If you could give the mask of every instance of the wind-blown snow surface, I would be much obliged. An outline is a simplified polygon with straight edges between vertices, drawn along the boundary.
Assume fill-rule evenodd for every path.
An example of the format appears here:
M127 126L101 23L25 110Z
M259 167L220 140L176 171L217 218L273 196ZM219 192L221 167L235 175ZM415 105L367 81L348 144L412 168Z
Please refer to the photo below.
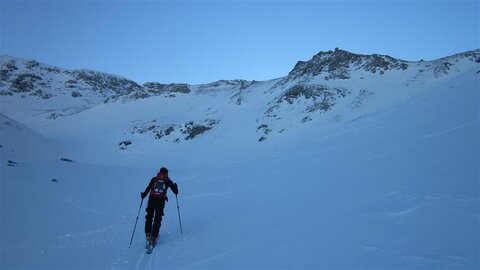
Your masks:
M32 122L28 124L49 140L10 119L2 117L1 165L15 160L16 166L1 166L1 268L152 269L245 268L388 269L476 269L480 268L479 121L479 76L473 69L424 88L420 86L389 101L390 95L377 93L375 103L354 115L344 109L270 137L265 142L257 142L259 135L244 128L260 125L253 116L269 95L246 96L250 101L237 108L224 102L208 111L208 105L231 95L226 91L200 97L185 95L170 100L160 97L126 103L102 104L84 112L51 122ZM140 193L160 166L168 166L171 178L180 185L179 201L184 234L180 234L175 200L172 195L166 208L158 245L151 256L145 254L143 229L145 201L142 208L132 247L128 246L140 203ZM159 119L166 123L186 122L191 115L209 114L220 122L209 135L178 143L167 137L161 145L153 139L123 132L132 122ZM46 147L52 151L42 151L46 160L36 160L22 136L32 145ZM121 151L116 143L128 139L134 142ZM259 87L256 91L265 91L278 81L272 80ZM64 162L59 158L70 158L79 162ZM286 125L290 122L287 114L283 120ZM331 119L343 118L339 124Z

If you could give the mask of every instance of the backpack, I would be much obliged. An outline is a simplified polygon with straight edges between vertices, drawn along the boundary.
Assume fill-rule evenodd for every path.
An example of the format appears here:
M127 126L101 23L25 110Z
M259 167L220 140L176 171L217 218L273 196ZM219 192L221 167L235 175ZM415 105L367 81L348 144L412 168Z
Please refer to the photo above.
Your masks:
M150 192L150 197L155 198L165 198L166 196L167 190L168 188L167 183L168 177L161 177L164 175L157 175L159 176L155 177L155 181L152 188Z

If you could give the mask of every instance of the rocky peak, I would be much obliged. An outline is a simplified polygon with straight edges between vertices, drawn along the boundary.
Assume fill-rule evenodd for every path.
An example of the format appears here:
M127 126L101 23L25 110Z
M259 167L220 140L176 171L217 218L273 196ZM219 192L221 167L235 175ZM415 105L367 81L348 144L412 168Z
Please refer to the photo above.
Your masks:
M393 58L389 56L376 54L368 55L355 54L347 51L336 48L334 51L320 52L307 62L300 61L296 64L293 70L289 73L289 77L297 78L307 76L317 76L325 72L325 79L350 79L350 70L356 70L363 69L369 72L376 73L378 70L381 75L387 70L396 69L402 69L404 70L408 68L407 62Z
M68 70L40 63L34 60L27 60L15 58L7 56L0 56L0 95L12 96L18 94L22 95L22 97L31 96L40 97L44 99L64 95L75 97L80 97L89 93L100 98L107 98L113 95L127 95L133 92L141 91L142 87L133 81L122 77L105 73L87 70Z
M135 82L131 80L121 77L104 73L87 70L75 70L71 71L64 71L64 73L72 75L76 80L78 82L82 82L94 91L98 91L106 96L109 96L108 92L111 91L116 95L126 95L131 93L137 91L141 90L141 86Z

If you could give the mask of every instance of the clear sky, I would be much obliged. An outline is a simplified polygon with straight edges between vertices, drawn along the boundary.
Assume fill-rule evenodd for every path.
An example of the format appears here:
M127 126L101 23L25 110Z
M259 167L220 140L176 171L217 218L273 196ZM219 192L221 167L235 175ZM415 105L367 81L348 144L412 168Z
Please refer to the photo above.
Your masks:
M120 75L142 84L147 81L199 84L224 79L266 80L286 76L298 60L306 61L319 52L339 48L362 54L385 54L406 60L431 60L480 47L480 0L470 1L447 0L441 1L423 0L344 1L168 1L45 1L1 0L0 9L0 53L22 58L33 59L49 64L72 69L85 68Z

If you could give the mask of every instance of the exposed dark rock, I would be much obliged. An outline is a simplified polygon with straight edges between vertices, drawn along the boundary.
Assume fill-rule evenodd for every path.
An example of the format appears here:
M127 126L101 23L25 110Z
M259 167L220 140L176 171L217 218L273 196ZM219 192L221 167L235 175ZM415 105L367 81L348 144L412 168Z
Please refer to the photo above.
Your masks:
M200 122L190 121L184 125L176 124L167 125L163 124L161 125L157 125L155 120L145 123L139 124L135 126L131 129L131 134L153 134L156 139L160 139L173 134L175 130L178 130L181 134L185 135L185 140L190 140L203 133L211 129L221 121L218 120L210 119L206 119Z
M82 97L82 94L80 92L74 91L73 91L71 95L73 97L77 98L78 97Z
M306 99L312 99L313 105L307 107L307 112L313 112L319 110L327 111L334 106L334 101L339 98L342 98L346 96L350 93L350 90L341 87L331 88L325 85L296 85L286 90L277 100L277 103L281 103L285 101L292 105L296 100L302 97Z
M6 70L1 69L0 72L0 81L7 81L9 77L9 72Z
M5 63L5 64L1 66L0 73L0 79L1 81L5 81L9 79L10 75L13 71L18 70L17 65L16 67L15 62L14 60L10 60Z
M280 102L286 101L290 104L291 104L297 99L303 96L303 97L307 99L314 98L314 99L320 96L323 92L328 90L329 88L328 86L324 85L318 85L314 86L310 85L295 85L285 91L284 93L278 100L277 98L277 103L282 103Z
M150 95L146 92L142 90L141 91L137 91L133 92L128 95L129 98L134 100L139 99L144 99L150 97Z
M11 83L11 87L15 93L28 92L32 91L34 89L35 85L34 85L36 81L42 80L42 78L34 74L24 73L23 74L19 74Z
M19 164L17 163L19 162L11 161L13 160L8 160L7 162L7 166L14 167Z
M450 68L454 65L448 62L442 62L441 64L437 65L434 69L434 73L435 77L441 77L443 75L447 75L450 69Z
M131 133L134 134L145 134L150 132L151 133L161 133L163 137L163 130L161 126L157 126L157 125L153 123L157 122L154 120L153 121L146 123L141 124L137 126L134 126Z
M221 87L225 87L230 89L234 89L243 90L258 82L254 81L240 80L236 79L238 80L221 80L217 81L207 84L199 85L197 88L200 93L213 91Z
M143 86L146 90L149 93L155 95L160 95L166 93L182 93L189 94L191 90L188 84L162 84L155 82L148 82L144 84L143 85Z
M126 140L121 142L117 145L119 145L121 150L126 150L128 145L131 145L132 143L132 141Z
M389 56L374 54L375 55L367 56L365 57L366 61L366 64L362 66L364 69L373 73L375 73L379 70L382 75L385 71L394 69L399 70L399 69L404 70L408 69L408 65L406 62L393 58Z
M316 102L312 105L307 107L305 111L310 113L313 112L320 110L325 112L326 111L330 110L334 105L334 104L327 101L328 100L322 100L324 101Z
M317 76L323 73L328 73L325 77L326 80L333 79L350 79L350 70L356 70L363 69L370 72L375 73L378 71L381 74L388 70L396 69L400 69L404 70L408 68L407 62L393 58L389 56L375 54L373 55L364 55L356 54L336 48L335 51L321 52L316 55L310 60L306 62L302 61L297 62L293 70L289 74L289 80L295 79L308 76Z
M216 125L220 122L217 120L206 119L203 124L197 124L192 121L188 122L189 123L185 124L181 131L182 131L182 133L186 135L185 140L190 140L203 133L213 128Z
M160 139L165 136L168 136L176 129L172 126L171 126L166 129L156 133L155 137L156 139Z
M55 113L51 113L47 118L48 119L52 119L53 120L59 117L60 116Z
M73 160L65 158L60 158L61 161L66 162L75 162Z
M198 135L202 134L206 131L210 130L212 128L210 127L199 125L195 125L190 127L186 127L187 129L185 134L187 134L188 135L184 138L187 140L190 140L197 136Z
M343 87L332 87L320 84L297 84L284 91L272 104L264 114L263 118L269 118L275 121L282 119L278 116L282 111L282 106L296 106L301 108L307 115L300 121L304 123L311 120L311 113L318 111L322 113L329 111L337 104L337 99L344 98L351 93L351 90ZM260 126L259 128L264 128L264 126Z
M30 93L30 96L35 96L39 97L43 99L48 99L52 97L52 94L43 92L43 91L39 89L35 91Z
M302 123L306 123L307 122L312 121L312 118L308 115L304 117L301 121Z
M174 130L174 127L172 126L168 128L164 131L165 135L166 136L170 135Z
M36 68L34 67L39 67L39 62L38 62L34 60L30 60L30 61L25 62L25 66L29 69Z
M132 144L132 142L127 140L128 141L123 141L118 144L121 145L127 146L131 144Z
M61 72L59 68L55 67L42 67L40 68L48 72L58 74Z
M264 124L261 124L261 125L257 127L257 131L260 130L264 130L268 129L268 125Z
M258 141L263 141L267 139L267 135L273 130L266 124L261 124L261 125L257 127L257 132L262 132L263 134L259 139Z
M133 81L123 78L112 75L91 71L84 70L76 70L69 72L78 80L80 80L91 87L92 89L97 91L106 96L110 96L109 91L113 91L114 95L126 95L132 92L142 90L142 87Z
M11 91L6 90L2 90L1 92L0 90L0 95L5 96L13 96L13 92Z
M480 63L480 49L476 49L476 50L469 51L455 55L456 56L460 55L464 57L466 57L471 61L475 61L476 63Z
M333 53L332 51L326 52L321 52L313 57L310 61L307 62L299 61L294 68L289 74L289 76L297 77L308 76L315 76L319 75L323 72L331 72L338 73L342 78L349 77L345 72L349 67L351 63L359 62L362 56L355 54L342 50L336 49ZM339 69L342 72L338 72Z
M65 83L65 87L68 88L76 88L80 87L78 85L78 81L76 80L67 80Z
M9 71L17 70L18 69L16 65L15 66L15 62L14 60L10 60L5 63L5 68Z

